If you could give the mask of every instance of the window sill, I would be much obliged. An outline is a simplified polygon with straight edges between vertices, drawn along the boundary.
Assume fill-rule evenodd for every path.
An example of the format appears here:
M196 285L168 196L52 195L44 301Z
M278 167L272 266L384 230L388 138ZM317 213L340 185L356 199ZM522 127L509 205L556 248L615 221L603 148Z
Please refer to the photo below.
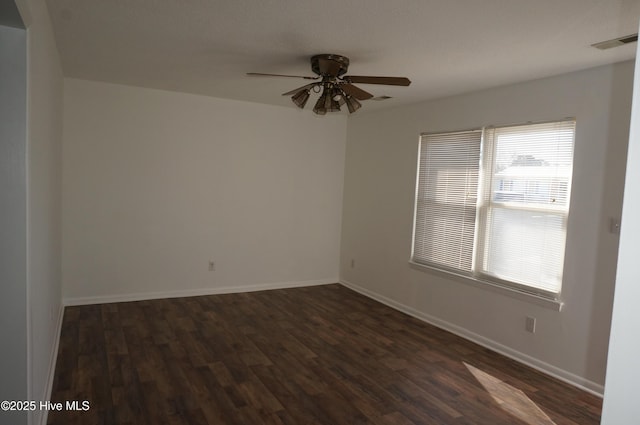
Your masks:
M468 276L430 266L409 261L411 268L425 272L431 272L445 277L452 278L456 281L501 294L513 298L557 311L561 312L564 303L560 300L551 299L538 295L529 293L513 288L508 287L492 282L478 279Z

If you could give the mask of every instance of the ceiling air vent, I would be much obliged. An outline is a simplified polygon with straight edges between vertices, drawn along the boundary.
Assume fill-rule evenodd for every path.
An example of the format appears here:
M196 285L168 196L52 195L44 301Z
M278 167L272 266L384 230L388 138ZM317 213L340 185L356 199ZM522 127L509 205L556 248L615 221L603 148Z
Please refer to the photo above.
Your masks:
M625 36L610 40L592 44L592 48L593 47L603 50L611 48L620 46L638 41L638 33Z

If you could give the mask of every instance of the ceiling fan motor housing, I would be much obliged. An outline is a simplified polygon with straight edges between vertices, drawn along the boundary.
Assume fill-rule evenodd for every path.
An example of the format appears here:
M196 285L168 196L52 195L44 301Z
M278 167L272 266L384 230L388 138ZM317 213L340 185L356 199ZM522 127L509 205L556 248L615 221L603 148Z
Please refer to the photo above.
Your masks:
M318 75L325 77L335 77L343 75L347 72L349 64L349 59L344 56L333 54L319 54L311 57L311 67L313 72Z

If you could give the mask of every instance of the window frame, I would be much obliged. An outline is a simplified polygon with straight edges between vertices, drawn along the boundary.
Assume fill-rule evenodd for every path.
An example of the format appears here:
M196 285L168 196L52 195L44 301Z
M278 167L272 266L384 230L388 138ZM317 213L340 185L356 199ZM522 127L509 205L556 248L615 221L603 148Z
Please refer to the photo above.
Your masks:
M514 295L518 298L533 300L542 305L550 306L560 312L562 306L561 295L564 282L564 274L567 240L568 221L570 207L574 166L577 122L574 117L564 119L495 126L489 126L467 130L432 132L421 133L419 138L412 238L410 264L415 268L433 270L455 277L459 280L496 290L500 292ZM429 136L461 133L481 130L478 186L477 191L476 218L472 251L473 264L470 272L452 267L445 266L422 259L417 259L415 255L416 243L416 232L420 191L421 164L424 139ZM490 196L494 175L496 140L492 140L489 147L486 138L486 130L522 126L531 126L539 124L551 124L573 122L573 129L571 159L571 171L567 185L566 205L561 207L537 206L533 203L520 205L516 202L498 202L491 201ZM559 216L562 221L562 228L564 232L564 246L561 267L562 274L559 291L555 292L509 280L484 272L481 264L485 259L485 244L487 240L488 214L490 208L502 208L510 210L538 211Z

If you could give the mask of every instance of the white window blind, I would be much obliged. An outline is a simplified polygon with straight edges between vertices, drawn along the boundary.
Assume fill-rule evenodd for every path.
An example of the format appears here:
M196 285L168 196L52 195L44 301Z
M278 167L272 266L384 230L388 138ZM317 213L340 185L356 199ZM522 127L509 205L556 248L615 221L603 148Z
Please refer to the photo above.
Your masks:
M472 269L480 153L482 132L479 130L463 132L442 134L427 134L421 136L414 239L413 261L425 264L430 264L470 272Z
M485 161L488 170L485 174L485 189L481 210L483 230L480 234L484 240L481 246L482 253L481 272L493 277L534 288L541 292L558 293L561 288L567 218L571 180L575 121L557 122L486 129L485 136L486 150L491 156Z
M418 263L455 272L479 279L554 298L560 293L562 281L567 220L571 186L575 120L501 127L471 131L421 135L416 196L412 261Z

